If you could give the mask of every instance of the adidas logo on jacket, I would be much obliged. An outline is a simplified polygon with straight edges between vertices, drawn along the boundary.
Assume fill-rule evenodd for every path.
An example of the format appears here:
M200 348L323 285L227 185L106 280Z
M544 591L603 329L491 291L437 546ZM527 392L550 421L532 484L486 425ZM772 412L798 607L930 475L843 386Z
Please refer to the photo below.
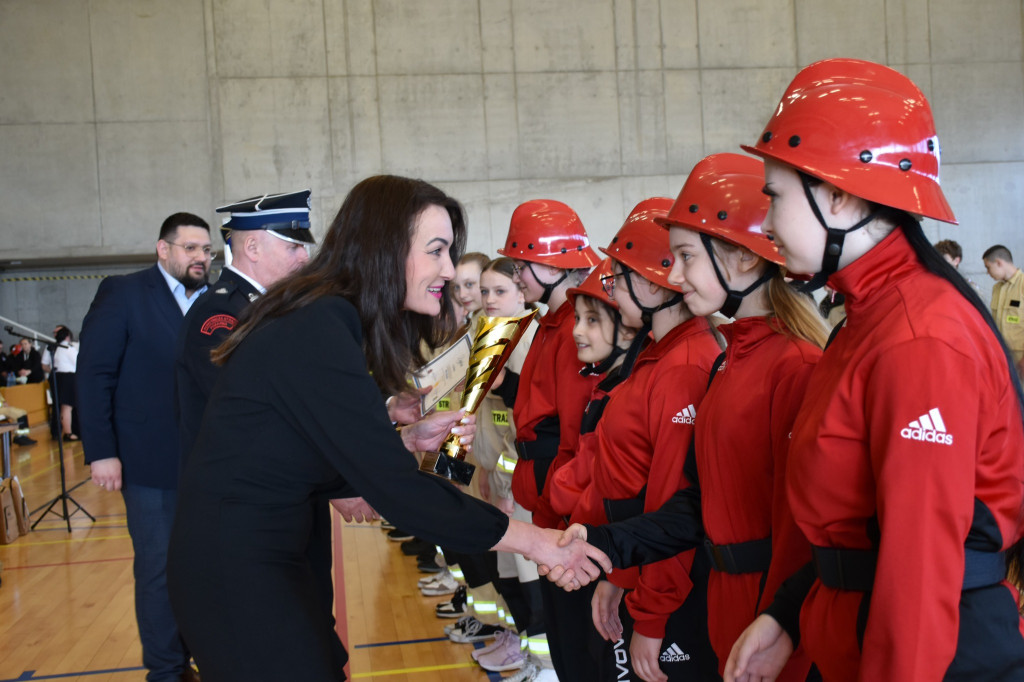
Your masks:
M903 428L900 433L903 438L913 440L948 445L953 445L953 436L947 433L945 425L938 408L931 408L928 413L922 415L916 420L910 422L908 426Z

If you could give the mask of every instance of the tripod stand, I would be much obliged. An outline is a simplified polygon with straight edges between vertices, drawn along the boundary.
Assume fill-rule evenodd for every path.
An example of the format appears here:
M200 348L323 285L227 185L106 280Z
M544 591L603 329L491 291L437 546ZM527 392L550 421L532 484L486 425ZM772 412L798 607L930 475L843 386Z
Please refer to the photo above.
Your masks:
M57 438L61 487L61 493L43 506L45 510L31 526L34 530L42 519L51 513L60 517L65 521L68 532L71 533L70 516L80 511L95 523L96 519L69 494L86 482L84 480L68 490L67 485L64 455L63 438ZM57 340L11 320L0 316L1 320L29 332L25 336L44 341L51 346L51 385L53 393L53 405L59 413L60 405L58 386L53 358L58 346ZM59 501L61 505L61 512L53 510ZM6 326L7 332L14 334L12 326ZM57 421L59 433L61 420L58 413ZM74 510L69 512L69 502L74 506Z

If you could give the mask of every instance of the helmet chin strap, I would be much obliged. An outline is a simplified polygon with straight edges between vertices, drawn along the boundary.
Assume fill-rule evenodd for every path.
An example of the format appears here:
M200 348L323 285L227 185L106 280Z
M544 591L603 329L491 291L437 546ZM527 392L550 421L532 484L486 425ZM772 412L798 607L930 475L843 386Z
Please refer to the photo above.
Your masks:
M634 291L631 278L629 275L632 271L624 266L622 266L626 271L624 274L628 292L632 301L641 310L641 319L646 330L645 334L651 330L653 314L659 311L672 307L683 301L683 295L678 292L670 299L655 307L645 307L639 300Z
M588 364L583 367L580 371L581 376L587 376L603 374L608 371L617 359L627 351L618 345L619 335L619 329L621 322L621 316L619 312L615 311L613 323L613 330L612 349L608 357L598 363Z
M829 276L838 270L846 235L866 225L876 218L877 212L873 211L850 228L843 229L828 227L818 205L813 196L809 176L802 172L798 172L802 183L805 195L815 216L820 224L827 232L826 244L823 256L822 269L807 282L800 287L801 292L810 293L824 286Z
M719 310L726 317L733 318L744 298L769 281L779 269L773 262L758 279L741 292L730 289L719 267L716 254L713 249L711 237L704 233L700 233L701 240L711 260L717 279L726 293L726 301Z
M530 271L533 277L542 287L544 292L538 301L546 306L555 288L567 278L569 270L562 270L562 275L558 280L548 285L538 278L532 267L532 263L527 260L526 266Z

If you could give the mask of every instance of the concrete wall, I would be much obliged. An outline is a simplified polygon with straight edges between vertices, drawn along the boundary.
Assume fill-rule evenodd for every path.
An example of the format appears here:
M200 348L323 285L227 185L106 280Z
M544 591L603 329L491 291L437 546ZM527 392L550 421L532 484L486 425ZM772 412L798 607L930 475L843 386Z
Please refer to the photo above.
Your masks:
M834 55L882 61L912 76L932 101L943 149L943 183L962 227L928 225L930 236L955 238L965 247L965 267L988 290L979 255L990 243L1003 242L1024 254L1019 221L1024 209L1024 75L1021 0L313 0L2 0L0 12L0 268L15 260L152 253L158 224L172 211L187 210L217 221L213 206L255 194L311 187L317 230L330 220L348 189L366 175L384 172L419 176L443 186L466 204L471 226L470 248L491 253L502 244L512 208L525 199L543 196L565 200L578 210L595 243L606 244L630 208L644 196L677 194L688 171L702 156L755 140L788 81L803 64ZM54 321L80 319L81 280L59 280L48 287L0 281L0 315L16 310L50 330Z

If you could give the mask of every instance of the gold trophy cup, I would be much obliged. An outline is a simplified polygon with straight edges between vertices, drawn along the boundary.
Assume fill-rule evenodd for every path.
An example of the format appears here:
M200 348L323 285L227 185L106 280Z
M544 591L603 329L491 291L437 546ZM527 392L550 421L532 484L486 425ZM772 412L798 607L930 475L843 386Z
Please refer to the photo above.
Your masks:
M479 316L464 388L460 406L466 409L467 414L475 414L487 393L530 323L537 313L534 309L515 317L495 317ZM420 466L420 470L466 485L472 480L475 466L465 461L467 450L462 446L460 437L450 433L436 453L426 453Z

